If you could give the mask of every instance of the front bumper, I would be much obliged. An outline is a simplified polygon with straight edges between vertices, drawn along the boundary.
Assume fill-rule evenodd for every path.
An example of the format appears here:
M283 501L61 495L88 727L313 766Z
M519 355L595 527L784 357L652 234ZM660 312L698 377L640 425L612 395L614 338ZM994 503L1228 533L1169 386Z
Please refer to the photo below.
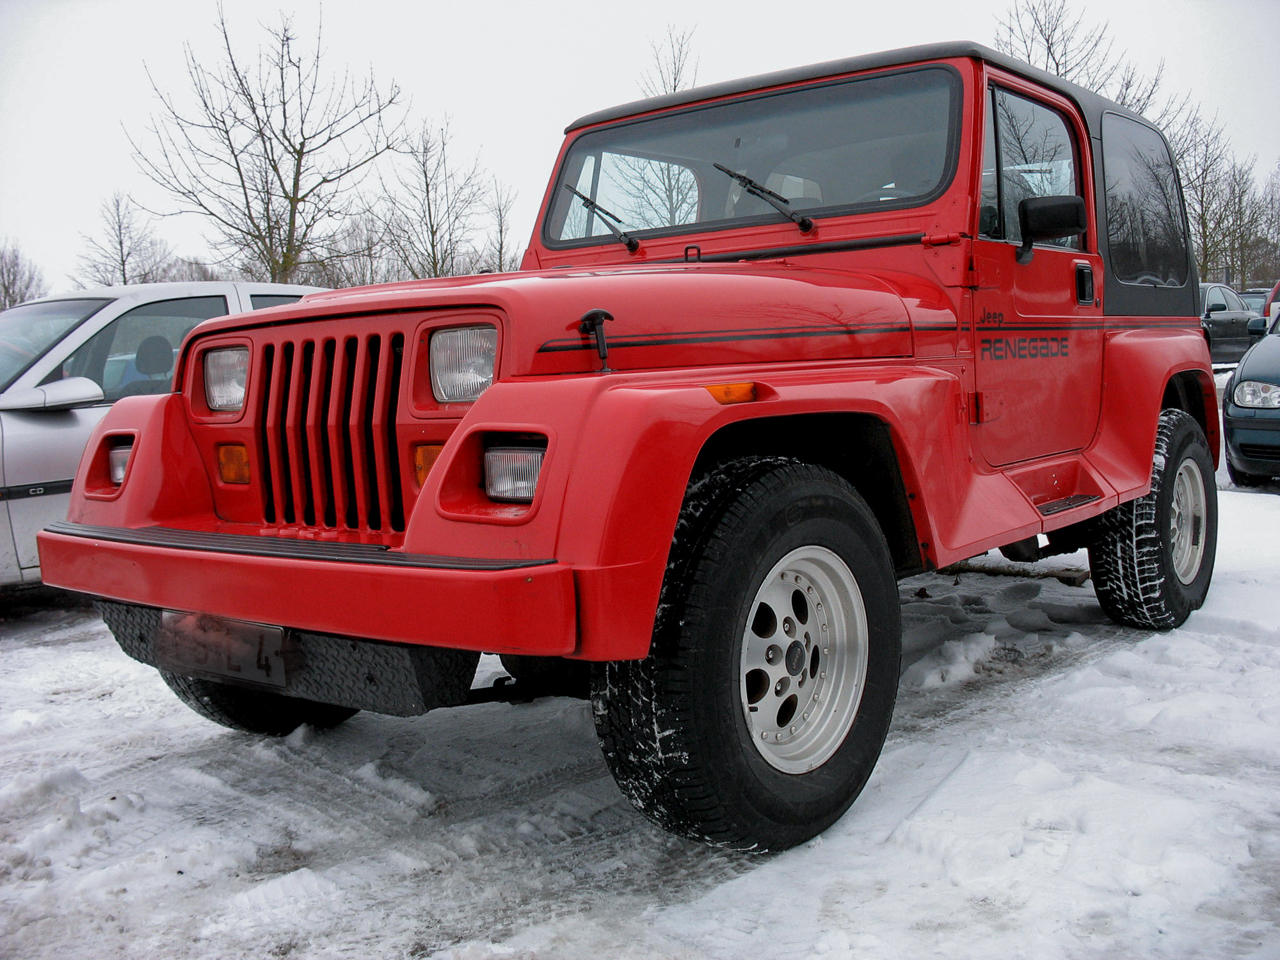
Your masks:
M1250 475L1273 477L1280 476L1280 410L1248 410L1227 403L1223 418L1226 450L1232 466L1238 471Z
M556 560L498 561L407 554L372 546L209 533L159 527L130 529L59 522L37 535L48 584L104 598L159 608L202 613L320 633L475 651L553 656L575 653L577 627L573 570Z

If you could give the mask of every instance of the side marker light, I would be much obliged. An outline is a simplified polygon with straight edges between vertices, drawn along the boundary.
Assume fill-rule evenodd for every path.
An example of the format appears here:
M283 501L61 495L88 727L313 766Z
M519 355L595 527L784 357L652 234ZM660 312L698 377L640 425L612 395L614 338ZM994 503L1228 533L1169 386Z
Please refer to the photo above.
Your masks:
M753 402L757 399L756 384L752 382L704 385L704 387L718 403L724 405L748 402Z

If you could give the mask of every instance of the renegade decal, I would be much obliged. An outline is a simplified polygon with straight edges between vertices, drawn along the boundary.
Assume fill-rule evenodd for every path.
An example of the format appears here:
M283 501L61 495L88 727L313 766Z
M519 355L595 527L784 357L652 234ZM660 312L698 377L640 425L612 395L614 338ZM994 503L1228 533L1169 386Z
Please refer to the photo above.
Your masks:
M1011 359L1037 359L1069 357L1069 338L1065 336L1056 337L1037 337L985 338L980 341L980 357L984 359L1002 360Z

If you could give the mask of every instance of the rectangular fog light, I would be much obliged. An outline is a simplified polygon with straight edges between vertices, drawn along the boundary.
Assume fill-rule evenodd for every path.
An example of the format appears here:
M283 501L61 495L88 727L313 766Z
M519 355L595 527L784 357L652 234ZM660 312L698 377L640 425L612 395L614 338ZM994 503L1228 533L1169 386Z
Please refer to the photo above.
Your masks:
M485 451L485 489L488 497L496 501L529 503L533 500L545 450L540 448L520 447L493 447Z
M119 487L123 482L132 449L132 444L111 447L108 451L108 457L109 473L111 482Z

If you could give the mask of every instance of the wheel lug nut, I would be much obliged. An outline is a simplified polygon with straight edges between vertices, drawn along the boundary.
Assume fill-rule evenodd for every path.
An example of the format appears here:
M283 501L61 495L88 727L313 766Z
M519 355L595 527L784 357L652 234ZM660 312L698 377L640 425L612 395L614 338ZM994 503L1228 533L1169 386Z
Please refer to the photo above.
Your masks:
M791 726L790 729L790 733L793 734L796 732L797 728L796 726Z

